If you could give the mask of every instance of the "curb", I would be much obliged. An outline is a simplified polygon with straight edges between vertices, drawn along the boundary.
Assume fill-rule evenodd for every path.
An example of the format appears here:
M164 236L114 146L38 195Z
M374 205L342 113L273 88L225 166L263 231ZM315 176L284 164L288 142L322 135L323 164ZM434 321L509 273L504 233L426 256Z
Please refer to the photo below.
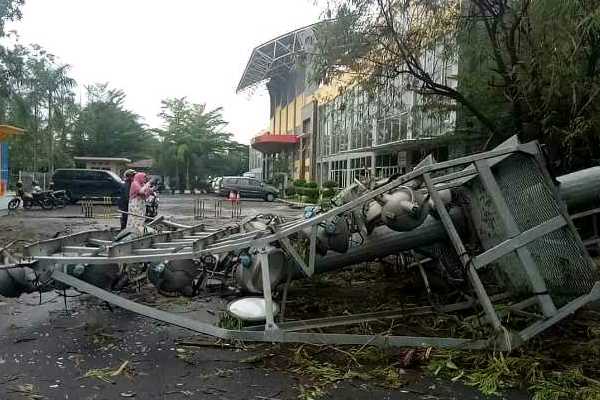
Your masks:
M308 203L295 202L279 198L278 197L277 201L288 205L289 206L295 208L302 208L310 206L316 206L316 204Z

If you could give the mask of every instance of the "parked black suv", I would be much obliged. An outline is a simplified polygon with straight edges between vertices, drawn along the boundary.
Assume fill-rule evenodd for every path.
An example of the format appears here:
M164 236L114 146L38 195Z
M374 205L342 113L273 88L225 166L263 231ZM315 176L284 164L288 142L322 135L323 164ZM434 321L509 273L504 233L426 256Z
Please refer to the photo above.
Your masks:
M109 197L116 201L120 195L120 190L123 183L120 177L115 174L111 171L101 170L77 169L57 169L52 178L55 190L64 190L72 203L76 202L83 199L96 199Z
M242 177L224 177L219 180L217 193L222 196L228 196L230 192L239 193L241 198L263 198L268 201L272 201L277 197L278 193L277 188L267 185L260 181L252 178Z

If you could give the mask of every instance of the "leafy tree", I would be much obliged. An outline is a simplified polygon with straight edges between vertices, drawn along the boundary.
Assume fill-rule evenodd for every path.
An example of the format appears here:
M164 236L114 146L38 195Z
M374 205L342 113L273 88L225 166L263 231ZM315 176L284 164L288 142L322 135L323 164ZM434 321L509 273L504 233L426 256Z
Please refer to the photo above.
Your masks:
M536 2L529 0L442 0L340 0L328 11L336 18L318 27L318 40L314 63L314 78L325 81L350 76L350 84L360 84L370 91L399 76L404 76L407 87L427 97L431 103L454 104L458 107L460 126L472 132L488 132L490 145L516 133L524 140L537 139L549 144L556 155L567 154L563 169L582 167L600 157L600 101L600 77L598 73L600 54L600 2L593 0L549 0ZM459 65L454 77L444 73L448 65Z
M69 65L62 65L57 68L47 70L47 74L45 77L45 92L48 112L47 121L47 135L49 139L49 170L54 171L55 160L56 122L64 122L56 117L56 111L62 111L65 104L73 101L73 93L71 90L76 84L75 80L71 78L67 75L69 69Z
M242 173L247 171L249 163L249 149L248 145L242 144L235 142L231 142L228 147L225 153L217 153L212 155L209 168L207 168L208 175L215 176L232 176L241 175Z
M31 133L34 137L34 149L40 147L42 151L36 153L34 163L40 156L45 158L47 170L53 172L55 164L56 131L55 114L56 108L62 108L65 102L73 102L74 94L72 90L76 85L76 81L67 74L71 66L57 63L56 57L37 45L33 45L25 63L27 68L25 78L27 87L26 100L33 111L33 120Z
M145 128L139 120L139 116L124 108L125 93L121 90L109 88L108 84L98 84L86 87L88 102L79 113L77 120L73 129L72 144L72 154L82 156L126 157L137 158L145 158L151 154L156 140L151 131Z
M70 121L65 118L64 109L73 109L75 81L68 74L69 66L57 62L56 57L37 45L27 47L16 45L11 48L5 48L3 66L6 73L3 88L3 92L0 96L0 114L2 120L26 128L28 134L12 141L13 155L13 165L20 169L46 170L51 171L55 168L56 154L59 154L59 166L64 163L67 144L67 125ZM57 142L56 131L61 133L58 138L61 142Z
M214 175L225 169L225 165L235 170L235 164L231 163L234 153L239 160L240 145L230 140L231 135L225 131L226 123L223 118L221 108L207 110L205 104L195 104L190 102L185 98L171 98L162 101L162 111L159 115L163 120L163 128L157 131L161 142L160 151L158 155L158 164L164 173L175 176L178 182L185 182L185 187L189 189L194 178L205 178L210 175Z
M8 21L18 20L22 18L21 8L25 1L23 0L0 0L0 37L4 36L5 32L4 31L5 23Z

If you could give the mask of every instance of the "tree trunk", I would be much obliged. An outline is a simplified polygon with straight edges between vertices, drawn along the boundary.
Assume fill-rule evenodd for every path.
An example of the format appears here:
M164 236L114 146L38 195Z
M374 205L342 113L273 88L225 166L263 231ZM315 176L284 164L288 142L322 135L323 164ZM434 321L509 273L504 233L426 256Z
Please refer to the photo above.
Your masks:
M181 188L181 184L179 172L179 164L177 160L175 163L175 175L177 179L177 187L173 189L179 190Z
M49 138L49 151L48 170L51 175L54 171L54 138L52 128L52 95L53 94L49 93L48 100L48 126L47 126Z
M33 142L33 172L37 172L37 147L38 115L38 108L37 103L34 107L34 119Z
M186 188L187 190L191 190L190 186L189 177L189 159L186 163Z

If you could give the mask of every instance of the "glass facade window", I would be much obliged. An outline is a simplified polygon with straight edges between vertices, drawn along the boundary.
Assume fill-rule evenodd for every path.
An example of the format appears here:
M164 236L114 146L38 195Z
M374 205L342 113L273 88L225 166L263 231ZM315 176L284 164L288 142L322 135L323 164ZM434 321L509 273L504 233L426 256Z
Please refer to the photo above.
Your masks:
M331 113L332 117L332 144L331 153L336 154L348 150L348 133L347 129L348 125L347 117L351 114L351 110L347 110L346 96L338 96L334 101L332 105L334 108Z
M317 183L322 184L323 180L322 179L322 163L317 163L316 165L315 176L316 182L319 182Z
M328 103L319 107L319 128L317 156L320 158L328 156L330 153L331 136L332 126L332 116L331 107Z
M399 171L398 157L398 153L391 153L389 154L382 154L376 156L375 167L375 173L377 178L386 178L398 173Z
M411 128L412 134L412 138L433 137L437 137L445 134L453 129L455 118L455 114L451 103L444 104L440 99L435 106L427 105L422 96L416 96L416 103L412 109L412 124ZM436 108L435 112L431 111L432 106Z
M350 160L350 183L354 182L354 178L360 180L364 177L370 175L371 171L371 163L373 157L369 156L354 158Z
M312 132L311 125L311 119L309 118L307 119L305 119L302 124L302 132L303 134L310 133Z
M357 88L352 88L337 97L333 100L319 107L319 149L318 156L323 157L336 154L344 151L368 148L372 146L372 122L375 117L373 112L375 109L371 104L366 92Z
M319 102L316 125L318 129L315 143L317 160L316 175L320 182L330 179L336 181L341 188L350 183L366 169L375 172L377 177L387 177L399 173L406 173L415 157L405 151L398 153L398 150L404 150L402 142L420 138L441 136L453 130L455 123L455 108L453 102L436 99L435 103L410 89L410 79L401 75L393 79L387 80L371 90L366 90L359 86L349 87L334 98ZM436 80L453 86L456 82L457 65L443 53L441 45L424 53L421 60L426 71ZM420 149L417 143L411 143L410 147ZM374 157L373 152L380 153ZM441 158L447 157L443 152ZM339 160L345 156L347 160Z
M403 113L398 116L390 117L378 120L377 129L377 145L400 141L408 139L408 113Z
M346 187L348 183L347 180L347 170L348 164L347 160L338 160L336 161L332 161L331 164L330 176L330 180L337 182L338 187L342 188Z
M319 106L319 146L317 154L320 158L334 155L351 150L368 149L374 144L379 145L410 139L440 136L452 130L455 120L455 113L451 102L445 104L439 100L435 105L427 104L422 96L406 88L404 78L400 76L371 92L367 92L359 87L350 88L330 101ZM447 80L448 63L438 59L439 55L434 51L424 57L424 62L428 69L432 68L435 78L443 81Z
M329 162L321 162L316 164L316 177L318 184L322 184L326 181L330 180L329 173Z

